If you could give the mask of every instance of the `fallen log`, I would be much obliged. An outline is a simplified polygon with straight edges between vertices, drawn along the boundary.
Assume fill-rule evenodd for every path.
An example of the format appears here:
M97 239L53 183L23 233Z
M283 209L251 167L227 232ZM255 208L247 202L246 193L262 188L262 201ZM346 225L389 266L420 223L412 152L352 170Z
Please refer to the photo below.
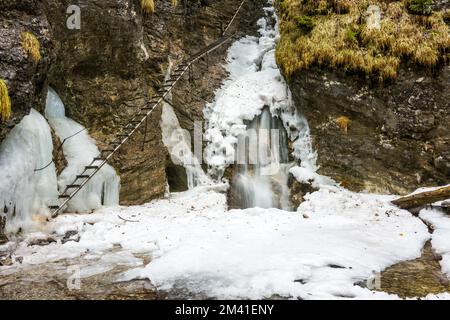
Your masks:
M450 198L450 185L443 187L434 190L422 192L402 197L399 198L392 201L393 204L403 209L411 209L420 207L434 203L438 201L442 201Z

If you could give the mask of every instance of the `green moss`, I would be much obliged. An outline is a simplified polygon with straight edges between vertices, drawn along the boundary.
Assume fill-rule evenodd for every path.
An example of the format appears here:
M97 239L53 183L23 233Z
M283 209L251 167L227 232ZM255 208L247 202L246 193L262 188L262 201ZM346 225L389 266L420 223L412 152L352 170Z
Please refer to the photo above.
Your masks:
M348 41L353 42L351 43L356 42L357 42L358 37L359 33L359 31L360 30L356 31L349 29L347 32L347 37Z
M448 9L444 11L443 14L443 18L444 22L448 25L450 25L450 9Z
M299 28L303 31L305 32L309 32L314 29L315 25L315 22L313 18L309 16L304 15L302 16L297 16L294 18L297 26Z
M432 8L433 0L408 0L407 3L407 7L409 12L413 14L422 15L430 15L432 11Z

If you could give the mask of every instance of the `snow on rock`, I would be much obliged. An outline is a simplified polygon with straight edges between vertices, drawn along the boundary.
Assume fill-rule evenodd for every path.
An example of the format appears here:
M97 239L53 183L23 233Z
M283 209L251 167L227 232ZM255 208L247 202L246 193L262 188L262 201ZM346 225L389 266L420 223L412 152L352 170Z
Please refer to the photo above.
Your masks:
M230 73L220 89L215 92L215 101L207 105L205 111L205 119L207 119L207 128L204 136L208 144L205 151L205 159L210 168L209 173L217 178L221 177L226 166L234 162L235 158L235 147L238 141L237 137L241 134L245 134L246 126L244 121L250 121L260 114L265 106L269 106L271 114L280 116L286 129L290 134L290 128L295 126L294 122L288 123L291 119L296 119L297 114L292 102L289 90L275 62L275 47L278 36L278 26L269 24L267 19L271 16L275 19L273 10L266 10L267 17L262 18L258 21L260 37L247 36L234 43L229 50L225 69ZM291 139L297 136L290 136Z
M50 128L42 115L32 108L30 114L24 117L20 123L14 127L0 146L0 210L7 213L7 232L14 232L21 228L28 231L39 226L36 222L43 222L50 213L48 207L58 199L55 166L51 163L53 148ZM46 167L38 172L34 170Z
M89 165L92 161L94 157L98 157L100 153L95 143L83 126L65 116L65 110L64 105L60 98L54 90L49 88L46 105L45 114L50 124L54 129L61 141L65 141L63 145L63 151L68 163L67 167L63 171L58 178L58 184L60 192L63 192L66 186L74 181L75 177L83 172L85 166ZM103 205L110 206L119 204L119 196L120 180L114 169L110 165L106 164L68 204L66 211L73 212L87 212L93 209L97 209ZM93 172L92 168L84 174L89 174ZM95 164L99 165L101 161L97 161Z
M122 247L117 256L148 255L152 261L144 267L139 267L139 261L131 263L129 272L124 273L121 280L133 278L149 278L159 289L166 290L186 289L193 294L221 298L259 298L270 297L275 294L285 297L309 299L316 298L394 298L383 293L375 293L354 284L367 278L389 266L400 261L419 257L424 243L429 237L426 226L410 214L389 204L391 197L353 193L337 187L327 187L309 195L297 212L258 208L226 211L226 200L225 195L202 187L174 195L168 199L155 201L143 206L102 209L91 215L62 215L49 224L49 231L61 236L69 230L77 230L80 235L80 242L52 243L43 247L20 245L14 255L23 257L23 266L85 255L100 257L114 248ZM111 265L111 259L104 267L102 260L97 260L97 268L101 270ZM304 219L302 213L307 213L310 218Z
M429 209L427 208L420 211L420 217L434 226L434 231L432 235L431 243L433 248L436 252L442 256L440 263L443 273L447 275L450 279L450 217L438 209Z

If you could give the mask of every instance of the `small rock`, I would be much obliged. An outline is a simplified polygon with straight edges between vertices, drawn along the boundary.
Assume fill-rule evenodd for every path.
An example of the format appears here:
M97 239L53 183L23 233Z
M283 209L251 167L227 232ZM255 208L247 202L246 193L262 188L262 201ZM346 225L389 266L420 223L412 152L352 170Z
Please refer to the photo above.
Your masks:
M417 79L416 82L419 83L423 81L424 79L424 77L421 77Z
M0 260L0 266L9 266L13 264L11 257L9 255L5 257L1 257Z
M42 238L33 239L28 242L28 246L35 246L33 245L42 246L48 245L51 243L56 243L56 240L53 238L49 236L48 237Z
M307 214L303 214L303 218L307 219L310 218Z
M17 258L16 256L15 261L20 263L21 265L23 261L23 257L21 256L18 257Z

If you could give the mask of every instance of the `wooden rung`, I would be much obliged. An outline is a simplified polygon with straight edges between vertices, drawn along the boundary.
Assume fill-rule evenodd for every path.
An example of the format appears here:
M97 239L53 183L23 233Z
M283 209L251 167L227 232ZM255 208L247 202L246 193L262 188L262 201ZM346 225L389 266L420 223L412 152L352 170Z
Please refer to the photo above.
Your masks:
M60 199L64 198L68 198L71 196L67 195L59 195L59 198L62 198Z
M91 169L97 169L100 167L96 166L87 166L84 168L88 170Z
M101 161L106 160L102 157L96 157L92 159L95 161Z
M79 179L84 179L89 178L89 175L77 175L76 178Z
M67 188L77 188L81 187L81 185L75 184L70 184L72 185L67 185Z
M59 206L49 206L48 208L52 210L56 210L60 208Z

